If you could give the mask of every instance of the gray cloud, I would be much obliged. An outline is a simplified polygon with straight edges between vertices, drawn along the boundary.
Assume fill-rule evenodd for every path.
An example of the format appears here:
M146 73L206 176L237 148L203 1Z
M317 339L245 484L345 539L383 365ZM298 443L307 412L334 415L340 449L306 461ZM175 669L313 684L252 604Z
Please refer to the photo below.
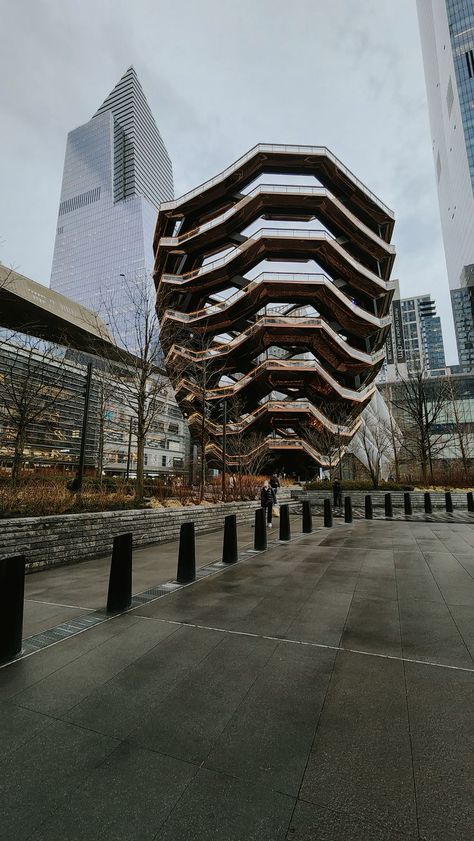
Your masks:
M437 299L442 318L448 361L456 356L439 220L416 11L413 0L384 3L373 0L249 0L186 0L173 4L159 0L80 0L0 0L4 37L0 58L3 82L0 97L2 118L1 149L2 217L0 223L1 259L43 283L49 282L66 135L70 129L88 120L130 63L134 63L173 162L177 195L206 179L260 141L327 145L394 210L397 218L395 238L398 254L394 275L400 278L402 294L429 292Z

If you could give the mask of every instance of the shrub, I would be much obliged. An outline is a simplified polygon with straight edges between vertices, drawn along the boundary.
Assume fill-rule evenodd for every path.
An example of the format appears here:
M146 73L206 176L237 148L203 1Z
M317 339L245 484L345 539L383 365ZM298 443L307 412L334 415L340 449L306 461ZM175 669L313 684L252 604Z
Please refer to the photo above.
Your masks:
M363 480L343 480L341 483L342 490L375 490L371 481ZM413 486L398 484L395 482L381 482L377 490L388 492L389 491L408 491L413 490ZM333 481L327 480L321 481L313 481L309 482L304 485L305 490L314 490L327 491L332 490Z

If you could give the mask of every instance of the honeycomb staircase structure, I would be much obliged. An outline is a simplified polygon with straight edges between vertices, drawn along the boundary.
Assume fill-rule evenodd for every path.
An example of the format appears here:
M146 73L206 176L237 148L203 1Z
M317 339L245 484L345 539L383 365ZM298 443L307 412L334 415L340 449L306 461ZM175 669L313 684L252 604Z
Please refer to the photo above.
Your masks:
M374 380L384 361L384 346L391 323L390 308L394 288L389 279L396 253L390 243L394 225L393 213L325 147L258 145L216 177L176 200L160 206L154 240L155 266L154 274L161 342L170 379L194 439L204 442L208 463L221 465L224 430L222 404L226 403L226 434L228 466L264 453L271 464L292 473L296 464L310 460L326 467L333 459L336 439L339 459L360 425L360 415L375 393ZM305 263L306 272L295 271L295 264ZM268 263L278 264L279 271L269 271ZM267 176L279 183L264 183Z

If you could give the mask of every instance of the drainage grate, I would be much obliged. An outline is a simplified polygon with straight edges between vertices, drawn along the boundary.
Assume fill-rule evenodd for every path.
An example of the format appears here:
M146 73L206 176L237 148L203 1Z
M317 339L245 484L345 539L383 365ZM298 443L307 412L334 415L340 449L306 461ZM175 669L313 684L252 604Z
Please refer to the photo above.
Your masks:
M72 621L60 625L27 638L23 642L23 646L22 655L24 655L35 652L97 625L103 622L106 618L106 614L99 612L94 612L78 617Z

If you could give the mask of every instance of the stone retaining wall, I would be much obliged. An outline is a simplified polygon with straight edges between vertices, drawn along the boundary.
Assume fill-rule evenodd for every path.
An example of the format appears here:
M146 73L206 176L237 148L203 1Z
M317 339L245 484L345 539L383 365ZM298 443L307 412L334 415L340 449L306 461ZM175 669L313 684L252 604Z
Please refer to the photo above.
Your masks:
M194 506L172 509L138 510L75 514L28 518L0 520L0 558L21 554L26 554L28 572L51 566L74 563L110 553L114 535L132 531L134 547L177 539L182 522L193 521L197 532L209 531L221 527L226 514L236 514L238 523L252 523L257 502L232 502L208 506Z
M364 508L365 498L367 494L371 495L374 508L384 508L385 491L367 490L342 490L342 496L351 496L353 507ZM323 509L324 499L328 498L332 499L332 491L323 489L321 491L315 490L306 491L302 490L292 490L291 495L294 501L309 500L312 507ZM453 510L467 511L467 501L466 492L452 492ZM445 492L431 492L431 499L433 511L445 511ZM413 511L424 511L424 492L414 491L410 493ZM391 491L393 510L404 512L404 491Z

